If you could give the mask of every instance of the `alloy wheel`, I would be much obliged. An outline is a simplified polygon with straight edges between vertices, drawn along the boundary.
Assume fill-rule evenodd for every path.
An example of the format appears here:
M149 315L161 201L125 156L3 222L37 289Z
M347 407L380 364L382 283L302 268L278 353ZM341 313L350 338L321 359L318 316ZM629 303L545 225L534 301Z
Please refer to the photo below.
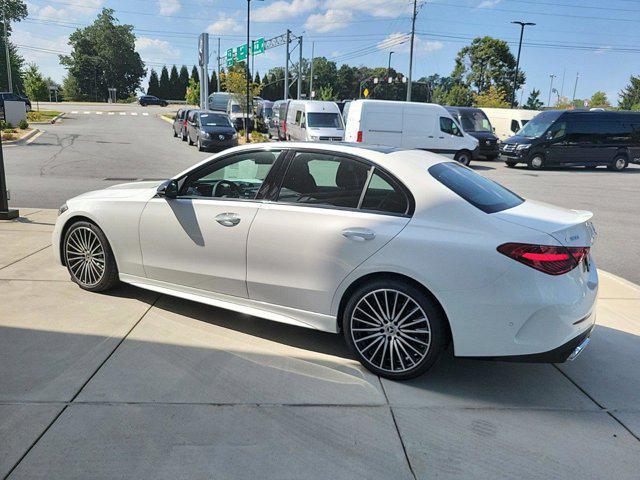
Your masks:
M622 157L618 157L615 162L615 169L618 170L622 170L625 168L626 164L626 159L625 159Z
M92 287L98 284L103 278L105 271L105 252L102 243L94 231L87 227L82 226L75 228L69 235L65 247L65 259L70 271L74 278L84 286Z
M419 366L429 352L431 344L431 325L425 312L418 302L403 292L393 289L379 289L370 292L361 298L356 305L350 318L351 334L354 345L360 355L373 366L386 372L395 373L407 372Z
M542 157L538 156L535 156L531 161L531 166L535 169L540 169L543 165L543 161Z

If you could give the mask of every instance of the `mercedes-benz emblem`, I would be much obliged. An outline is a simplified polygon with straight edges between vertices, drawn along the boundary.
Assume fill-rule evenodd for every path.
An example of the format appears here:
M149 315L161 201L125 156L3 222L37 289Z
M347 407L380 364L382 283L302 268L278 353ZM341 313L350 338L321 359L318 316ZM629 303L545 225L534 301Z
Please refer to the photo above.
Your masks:
M218 136L219 140L224 140L225 138L225 136L221 134Z

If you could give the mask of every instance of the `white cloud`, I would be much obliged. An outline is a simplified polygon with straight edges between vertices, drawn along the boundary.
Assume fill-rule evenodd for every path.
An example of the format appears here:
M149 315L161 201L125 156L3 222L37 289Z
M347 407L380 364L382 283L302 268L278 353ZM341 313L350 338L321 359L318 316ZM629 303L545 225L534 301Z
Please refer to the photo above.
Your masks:
M105 0L84 0L82 4L71 4L56 8L51 5L41 6L31 3L27 3L27 5L30 17L41 19L58 20L63 20L67 21L71 18L85 17L94 16L103 4Z
M384 18L396 18L412 12L413 8L413 3L406 0L369 0L365 1L361 0L327 0L324 5L327 10L338 10L352 12L361 12L375 17Z
M410 34L397 32L388 35L384 40L378 43L377 48L380 50L385 50L392 49L396 52L409 52L410 48ZM417 55L424 55L439 50L443 48L443 43L439 41L424 40L419 36L414 37L414 53Z
M310 15L304 25L306 29L317 32L324 33L343 28L348 25L353 16L353 12L346 10L338 10L330 9L325 12L317 14Z
M255 9L252 13L252 18L262 18L267 19L270 21L276 21L289 20L312 11L316 9L319 5L319 0L292 0L289 2L285 0L278 0L264 7Z
M243 31L243 29L236 19L220 14L218 20L207 27L206 31L211 34L220 34L237 33Z
M496 6L502 2L502 0L483 0L477 7L477 8L482 9L488 8L492 8Z
M606 53L612 50L612 47L607 45L608 46L602 46L599 48L595 50L595 54L599 55L602 54Z
M161 16L162 15L168 16L173 14L177 12L181 9L181 5L179 0L157 0L160 8L159 12Z
M148 61L169 63L176 60L180 59L180 50L176 49L171 43L163 40L146 37L138 37L135 42L136 51L140 53L143 60L147 59Z

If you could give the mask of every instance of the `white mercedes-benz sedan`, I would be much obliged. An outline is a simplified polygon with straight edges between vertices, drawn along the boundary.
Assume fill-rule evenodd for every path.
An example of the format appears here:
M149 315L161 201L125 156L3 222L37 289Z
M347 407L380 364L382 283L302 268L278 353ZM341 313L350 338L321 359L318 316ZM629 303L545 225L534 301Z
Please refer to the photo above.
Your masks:
M120 282L284 323L341 334L362 364L376 374L393 379L408 379L427 371L450 344L456 356L520 361L561 362L576 356L587 344L594 324L598 277L590 252L595 235L589 212L565 209L525 199L458 163L429 152L347 144L273 143L236 147L214 156L162 183L144 182L123 184L77 196L61 207L53 236L54 253L80 287L98 293Z

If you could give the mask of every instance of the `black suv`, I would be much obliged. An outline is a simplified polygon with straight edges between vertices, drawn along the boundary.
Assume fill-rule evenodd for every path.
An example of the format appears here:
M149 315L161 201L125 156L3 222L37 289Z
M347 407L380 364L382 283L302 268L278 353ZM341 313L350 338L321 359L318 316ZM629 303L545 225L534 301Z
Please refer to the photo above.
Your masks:
M26 110L29 111L31 110L31 103L27 97L23 95L19 95L14 93L8 92L0 92L0 108L4 108L4 100L11 101L23 101L25 104Z
M479 144L477 149L474 153L479 156L484 157L488 160L495 160L499 155L499 149L498 138L493 132L493 128L486 114L480 108L466 107L450 107L445 107L464 131L478 140Z
M158 105L164 107L168 106L168 102L155 96L149 95L140 96L139 103L141 106L154 105Z
M529 168L538 169L546 167L579 166L594 168L603 165L612 170L623 170L631 163L640 163L640 112L614 111L557 110L549 110L540 113L526 124L516 135L504 141L501 146L501 155L507 166L511 167L524 162Z

